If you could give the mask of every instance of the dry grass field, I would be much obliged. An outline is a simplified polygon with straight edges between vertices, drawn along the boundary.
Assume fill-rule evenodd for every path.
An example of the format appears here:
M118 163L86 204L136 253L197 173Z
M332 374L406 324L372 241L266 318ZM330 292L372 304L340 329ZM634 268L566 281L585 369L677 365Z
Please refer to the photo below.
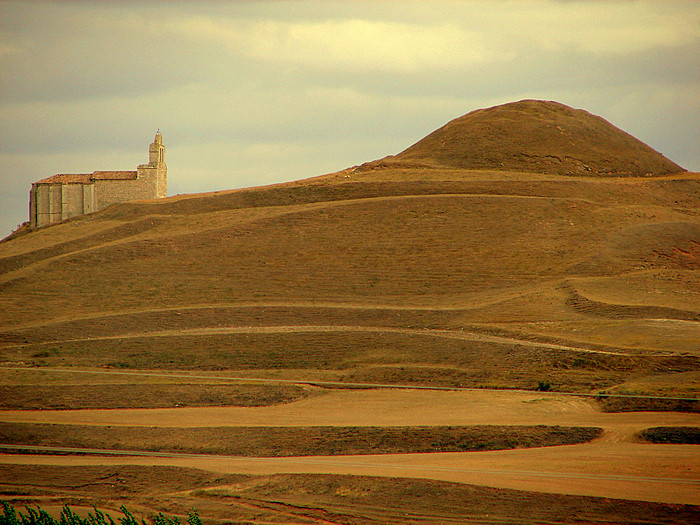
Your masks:
M419 427L350 427L328 426L306 427L198 427L184 428L111 426L21 423L0 423L0 442L6 445L98 449L205 454L258 457L317 456L449 452L488 450L501 450L585 443L601 435L602 429L594 427L496 426L447 427L443 426Z
M559 523L568 521L575 515L577 523L692 523L699 515L692 506L637 502L614 499L536 493L428 480L338 475L303 475L285 474L264 476L224 475L193 469L170 467L84 467L80 468L0 465L0 487L5 493L25 484L26 479L34 480L30 496L15 497L18 504L42 501L42 508L56 508L69 501L75 506L88 506L94 502L129 501L136 514L148 515L149 509L156 507L184 517L193 506L213 522L318 524L341 523L365 524L417 522L431 524L458 523ZM513 506L521 510L520 519L512 517Z
M610 387L628 380L682 373L687 381L698 366L697 328L700 317L698 258L700 186L696 175L637 179L538 177L529 185L525 175L475 172L428 170L427 181L372 183L376 170L368 170L366 184L356 172L279 186L121 205L28 234L0 245L3 328L0 337L5 365L232 370L328 369L340 380L531 388L546 380L554 389L588 391ZM563 351L522 341L563 345Z
M387 483L350 469L331 472L297 464L282 477L273 472L226 472L220 483L202 471L177 472L205 481L170 485L168 469L123 468L156 493L150 504L128 491L123 496L151 509L180 513L193 496L211 519L225 518L227 505L235 505L241 520L305 523L446 522L517 520L523 508L534 509L530 521L565 521L579 511L583 521L633 522L650 511L658 522L686 521L692 509L638 502L699 503L696 454L690 445L657 445L636 443L635 433L654 426L696 426L700 381L700 174L687 172L599 118L553 104L524 103L457 119L402 153L331 174L286 184L114 205L105 210L0 241L0 423L44 424L65 425L128 425L129 418L143 418L155 427L180 426L196 442L195 428L227 426L230 414L241 414L236 427L295 427L286 418L306 403L322 403L296 427L357 427L377 426L380 441L391 433L384 427L499 425L562 425L604 428L603 436L589 444L551 448L599 451L601 465L619 460L625 477L686 479L655 493L629 481L608 482L615 495L638 503L607 502L594 481L562 489L579 496L555 495L555 483L511 485L496 476L475 479L485 486L531 490L532 494L466 486L476 478L446 479L438 468L420 480L395 479L397 503L386 503ZM436 405L435 391L426 390L361 413L364 420L342 423L358 407L338 393L357 388L370 385L484 389L486 411L498 415L506 399L492 389L545 390L597 395L569 406L531 400L546 407L575 406L580 414L567 420L554 408L523 422L524 402L495 420L472 421L464 410ZM3 486L1 497L60 499L62 480L83 476L57 464L54 488L44 467L23 466L42 482ZM102 492L68 490L65 497L84 503L113 500ZM1 456L4 470L18 473L9 464L50 462L50 456ZM648 410L643 418L632 424L625 416ZM106 465L85 476L109 476ZM561 468L583 469L573 458ZM651 450L647 467L635 462ZM353 444L355 455L372 453ZM653 424L664 412L672 419ZM453 504L467 498L472 506ZM604 394L653 397L608 397Z

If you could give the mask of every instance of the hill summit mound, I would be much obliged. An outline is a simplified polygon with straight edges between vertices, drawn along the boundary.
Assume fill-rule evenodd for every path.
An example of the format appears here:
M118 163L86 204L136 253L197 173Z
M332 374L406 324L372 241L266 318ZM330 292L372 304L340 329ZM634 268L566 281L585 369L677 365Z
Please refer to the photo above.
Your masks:
M396 156L399 161L431 163L453 168L468 169L490 169L566 175L628 176L657 176L686 171L642 142L614 126L601 117L552 101L523 100L521 101L473 111L448 123Z

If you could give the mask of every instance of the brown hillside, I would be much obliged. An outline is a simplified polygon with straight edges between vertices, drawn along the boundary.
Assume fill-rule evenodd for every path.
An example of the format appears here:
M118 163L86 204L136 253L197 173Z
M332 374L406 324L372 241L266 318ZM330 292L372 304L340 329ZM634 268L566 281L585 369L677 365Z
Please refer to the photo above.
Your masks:
M664 378L698 371L697 332L700 310L697 242L699 235L700 184L695 173L659 178L579 178L485 171L384 169L370 172L343 172L316 179L269 187L124 204L46 228L0 244L0 357L5 364L44 365L251 371L348 381L533 388L544 378L558 389L587 390L620 384L631 378Z
M437 168L445 149L433 148L432 158L394 159L306 180L272 186L120 204L0 243L0 362L8 364L251 371L348 381L533 388L546 379L557 389L587 390L618 385L629 379L684 374L690 389L700 366L696 337L700 313L700 252L700 182L697 174L683 173L658 177L576 177L518 171L460 169L457 163ZM599 151L618 149L616 140L636 141L598 118L557 104L526 101L481 112L512 116L537 111L548 114L543 130L565 121L598 128ZM403 157L425 152L439 134L470 127L452 123L405 152ZM525 129L534 119L510 117ZM458 119L487 121L477 113ZM614 138L603 145L602 132L610 132Z
M496 169L566 175L639 176L664 175L685 170L648 146L604 120L585 111L571 108L556 102L528 100L477 110L450 122L396 156L398 160L434 163L448 167L467 169Z

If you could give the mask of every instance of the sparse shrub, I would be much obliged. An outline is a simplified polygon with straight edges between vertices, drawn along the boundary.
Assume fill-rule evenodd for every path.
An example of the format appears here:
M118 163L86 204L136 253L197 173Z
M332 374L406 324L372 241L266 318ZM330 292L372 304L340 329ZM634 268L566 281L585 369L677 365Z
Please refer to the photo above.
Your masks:
M112 362L105 365L109 368L116 368L127 369L132 367L131 364L123 361L118 361L120 362Z
M576 358L571 365L575 368L584 368L588 366L589 362L587 359L580 358Z
M537 391L549 391L551 390L551 386L549 382L545 381L538 381L538 386L534 389Z

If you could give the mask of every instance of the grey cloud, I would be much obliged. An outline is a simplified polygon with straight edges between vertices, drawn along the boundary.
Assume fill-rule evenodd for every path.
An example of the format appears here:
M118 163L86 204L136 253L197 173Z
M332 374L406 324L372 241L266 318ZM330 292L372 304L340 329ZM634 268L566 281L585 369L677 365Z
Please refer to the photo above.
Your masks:
M700 117L700 55L696 34L688 33L677 39L671 30L676 20L697 19L698 9L691 3L663 3L671 18L664 18L658 46L646 36L634 45L615 46L625 35L625 21L608 16L630 4L623 2L599 3L593 13L589 2L502 2L497 10L488 2L174 2L125 2L0 2L0 182L3 192L0 228L7 232L25 217L27 193L32 180L70 169L129 169L142 160L143 150L157 126L165 133L172 192L222 189L316 175L398 152L450 120L477 108L522 98L549 98L599 114L692 171L700 169L697 147ZM356 20L457 28L498 54L481 61L444 60L412 70L358 62L324 60L279 60L269 54L263 59L239 47L195 33L179 34L171 28L198 15L222 22L320 23ZM591 32L568 36L552 25L560 15L565 28L575 27L581 16L607 21L596 46L579 45ZM658 4L639 1L633 8L656 15ZM539 38L541 29L551 32L549 40ZM217 176L201 177L203 169Z
M59 5L44 5L44 16L28 16L37 13L33 3L23 3L12 9L0 6L3 19L1 40L14 40L12 52L5 54L0 60L4 73L0 78L0 92L4 103L35 102L63 100L68 102L98 98L127 97L162 91L175 84L192 83L207 77L208 72L222 69L221 56L186 42L169 39L158 30L157 23L144 14L134 19L135 28L119 18L119 11L103 13L71 3L65 10Z

